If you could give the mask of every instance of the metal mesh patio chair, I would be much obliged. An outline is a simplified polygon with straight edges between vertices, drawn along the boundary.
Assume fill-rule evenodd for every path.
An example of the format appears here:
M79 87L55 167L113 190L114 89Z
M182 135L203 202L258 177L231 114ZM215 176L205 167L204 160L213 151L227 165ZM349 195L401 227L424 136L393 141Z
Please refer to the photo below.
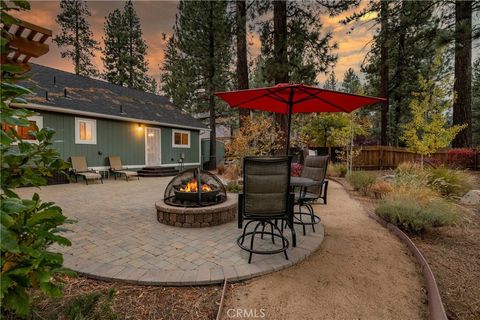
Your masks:
M294 219L294 223L302 225L304 235L306 235L306 225L311 225L314 232L315 232L315 224L320 223L320 218L315 213L312 204L316 202L318 199L322 199L324 204L327 204L328 180L325 179L329 156L307 156L305 160L304 168L300 177L308 178L322 183L317 186L311 186L295 194L295 201L299 208L299 212L295 212ZM308 211L308 213L301 211L304 206Z
M294 194L289 192L290 188L290 171L291 157L245 157L244 162L243 178L244 176L243 193L239 193L238 210L238 227L243 229L242 235L236 240L240 248L250 253L248 262L251 263L253 254L274 254L283 252L288 261L288 256L286 251L289 246L289 242L283 233L282 228L278 228L278 222L286 223L291 229L293 246L296 242L295 232L293 224L293 216ZM270 236L274 245L276 238L281 240L281 247L270 250L264 250L254 247L254 243L256 235L260 235L262 239L264 235ZM253 231L247 231L247 228L253 223ZM243 245L246 239L250 242L249 246ZM266 226L270 226L270 231L265 231ZM244 226L243 221L247 221Z

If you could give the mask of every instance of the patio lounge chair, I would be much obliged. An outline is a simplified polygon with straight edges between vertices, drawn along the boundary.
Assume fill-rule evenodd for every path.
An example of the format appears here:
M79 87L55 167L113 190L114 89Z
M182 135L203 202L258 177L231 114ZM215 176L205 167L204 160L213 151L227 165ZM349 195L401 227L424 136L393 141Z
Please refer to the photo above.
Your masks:
M312 204L319 199L322 199L324 204L327 204L328 180L325 179L329 156L306 156L305 163L301 177L309 178L322 183L318 186L312 186L296 194L296 203L299 207L299 212L295 212L294 219L294 223L302 225L304 236L306 233L305 225L311 225L314 232L315 232L315 226L313 225L320 223L320 218L315 215ZM305 207L308 211L308 213L302 211L302 207Z
M128 181L130 177L137 177L138 180L139 178L138 173L135 171L126 170L122 165L120 157L116 156L110 156L108 157L110 166L110 170L113 174L116 181L117 175L124 175L126 179L126 181Z
M243 228L243 233L237 240L237 244L244 250L250 253L248 262L251 263L253 253L258 254L274 254L284 252L286 259L289 260L286 251L289 246L289 242L283 234L282 229L278 227L278 221L285 222L292 229L292 240L294 247L296 242L293 221L293 216L294 194L289 192L290 186L290 171L291 157L246 157L244 160L244 168L243 173L244 177L243 192L239 194L238 205L238 228ZM275 245L275 238L282 240L282 247L270 250L262 250L258 248L254 248L255 235L260 235L262 239L264 235L271 236L272 242ZM247 228L251 223L255 223L252 231L247 232ZM245 246L244 242L248 237L249 246ZM270 226L270 232L264 230L266 226ZM243 226L244 220L248 222Z
M86 158L83 156L73 156L69 159L71 159L72 170L74 175L75 175L76 182L78 182L78 176L79 176L83 177L87 185L88 185L88 180L97 180L99 179L103 184L103 178L101 174L96 171L89 169L87 166Z

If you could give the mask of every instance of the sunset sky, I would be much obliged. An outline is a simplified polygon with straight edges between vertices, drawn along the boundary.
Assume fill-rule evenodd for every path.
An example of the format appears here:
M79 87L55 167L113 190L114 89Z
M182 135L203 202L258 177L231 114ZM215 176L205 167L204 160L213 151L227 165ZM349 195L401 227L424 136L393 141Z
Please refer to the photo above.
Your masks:
M165 41L162 40L162 33L171 34L177 8L177 1L134 1L134 7L140 19L145 40L148 46L147 58L149 63L149 74L159 81L160 70L164 57ZM333 31L333 40L338 43L339 48L336 52L339 58L335 70L338 79L342 80L344 71L351 67L358 72L364 56L368 51L374 30L370 30L370 24L360 26L348 35L349 26L340 25L339 21L350 13L346 13L330 19L326 14L322 19L324 32ZM14 16L52 30L54 36L60 31L55 19L60 10L58 1L31 1L31 11L18 13ZM105 17L116 8L123 8L125 1L87 1L91 14L88 20L95 38L103 46L104 26ZM72 61L60 58L60 49L49 39L50 52L44 56L34 60L33 62L67 71L73 71ZM249 51L252 57L256 56L260 49L260 42L256 34L250 34ZM95 58L95 65L102 71L103 65L99 51ZM326 77L322 76L318 80L322 83Z

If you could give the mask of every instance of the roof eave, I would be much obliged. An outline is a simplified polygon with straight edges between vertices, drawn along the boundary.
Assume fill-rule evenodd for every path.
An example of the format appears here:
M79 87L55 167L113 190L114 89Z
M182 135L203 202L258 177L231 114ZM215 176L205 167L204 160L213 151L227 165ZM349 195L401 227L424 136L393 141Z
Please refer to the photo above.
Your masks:
M141 119L133 118L122 116L118 116L99 113L87 111L76 110L72 109L46 105L38 104L29 102L25 104L21 103L11 103L10 105L14 107L21 108L27 108L37 110L54 112L70 114L83 116L100 118L116 120L128 122L132 122L144 124L149 124L169 127L176 128L188 129L208 131L212 129L199 127L182 125L169 123L150 120Z

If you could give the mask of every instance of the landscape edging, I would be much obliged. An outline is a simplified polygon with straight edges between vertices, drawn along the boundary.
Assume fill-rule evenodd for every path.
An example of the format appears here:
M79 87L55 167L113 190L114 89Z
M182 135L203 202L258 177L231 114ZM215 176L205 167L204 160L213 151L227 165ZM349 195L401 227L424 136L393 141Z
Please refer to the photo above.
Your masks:
M435 277L426 259L418 248L410 238L396 226L384 220L374 213L366 209L368 216L376 221L381 225L397 236L407 247L414 256L421 267L426 282L427 290L427 297L429 316L427 317L431 320L448 320L442 300L439 291ZM327 178L338 183L348 191L347 187L343 182L331 177Z

